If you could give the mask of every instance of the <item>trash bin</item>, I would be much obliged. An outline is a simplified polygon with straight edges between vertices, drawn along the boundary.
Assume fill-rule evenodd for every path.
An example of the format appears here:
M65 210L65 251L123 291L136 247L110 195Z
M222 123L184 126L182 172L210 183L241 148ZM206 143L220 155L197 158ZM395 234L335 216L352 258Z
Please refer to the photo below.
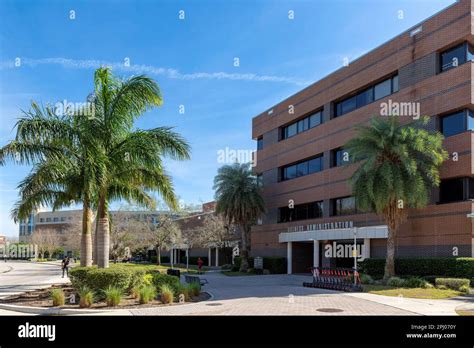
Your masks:
M174 269L168 269L167 272L168 276L169 275L175 276L179 278L180 276L180 270Z

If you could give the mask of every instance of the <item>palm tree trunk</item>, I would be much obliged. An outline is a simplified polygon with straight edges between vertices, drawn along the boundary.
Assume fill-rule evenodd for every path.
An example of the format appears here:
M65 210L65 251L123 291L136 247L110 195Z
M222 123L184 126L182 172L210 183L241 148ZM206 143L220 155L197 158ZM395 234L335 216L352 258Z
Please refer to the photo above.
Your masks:
M396 202L392 202L388 207L386 211L385 218L387 225L388 229L387 242L387 250L385 266L384 275L383 279L386 281L391 277L395 276L395 254L396 234L398 227L398 221L400 218L401 211L399 209Z
M249 254L248 249L248 234L249 232L247 226L243 225L241 225L241 245L242 243L241 249L240 256L241 254L241 259L240 272L247 272L248 268L249 268L248 255Z
M98 223L99 219L99 215L97 211L97 213L95 223L94 243L93 248L93 264L96 265L97 265L98 255L98 247L97 249L98 243L98 230L99 226Z
M99 199L98 218L97 245L98 257L97 264L99 268L109 268L109 252L110 244L109 223L109 219L107 210L106 205L105 195L101 195Z
M88 200L84 200L83 206L82 229L81 241L80 262L80 266L87 267L92 266L92 242L91 231L92 225L91 227L92 221L92 210L90 209Z

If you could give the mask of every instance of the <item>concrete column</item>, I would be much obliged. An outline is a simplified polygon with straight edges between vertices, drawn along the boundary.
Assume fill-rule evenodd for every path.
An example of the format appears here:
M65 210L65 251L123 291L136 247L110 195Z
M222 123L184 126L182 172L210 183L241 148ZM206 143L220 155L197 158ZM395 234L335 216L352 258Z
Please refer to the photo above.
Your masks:
M319 262L320 244L318 240L314 240L313 243L313 267L320 267Z
M217 268L219 265L219 250L217 246L215 252L216 256L215 265Z
M364 238L364 258L370 258L370 238Z
M287 245L287 272L288 274L292 274L292 242L288 242Z
M212 257L211 252L211 248L208 248L208 266L211 267L211 255Z
M170 251L170 262L172 269L173 267L174 262L174 257L173 248L171 248Z

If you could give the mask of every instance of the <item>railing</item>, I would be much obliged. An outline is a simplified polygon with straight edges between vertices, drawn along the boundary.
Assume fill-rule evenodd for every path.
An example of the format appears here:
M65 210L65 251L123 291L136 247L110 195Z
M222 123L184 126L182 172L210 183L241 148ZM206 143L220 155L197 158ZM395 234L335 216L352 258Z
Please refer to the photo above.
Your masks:
M313 276L313 283L304 282L303 286L307 287L322 288L334 290L344 291L351 292L362 291L362 289L359 274L358 272L352 269L344 268L324 268L318 267L314 268L310 268Z

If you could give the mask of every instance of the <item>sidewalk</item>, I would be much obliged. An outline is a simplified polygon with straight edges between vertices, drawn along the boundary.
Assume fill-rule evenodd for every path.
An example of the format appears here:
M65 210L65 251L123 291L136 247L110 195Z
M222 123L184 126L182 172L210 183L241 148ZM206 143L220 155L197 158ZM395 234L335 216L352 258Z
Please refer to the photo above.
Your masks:
M474 308L474 296L472 295L464 297L457 297L449 299L419 299L400 297L383 296L369 293L348 293L345 295L349 296L359 298L393 307L421 315L430 315L428 316L438 315L445 316L458 315L455 310L457 307L462 306L462 308Z
M12 270L12 267L9 266L0 261L0 274L5 273L6 273Z

